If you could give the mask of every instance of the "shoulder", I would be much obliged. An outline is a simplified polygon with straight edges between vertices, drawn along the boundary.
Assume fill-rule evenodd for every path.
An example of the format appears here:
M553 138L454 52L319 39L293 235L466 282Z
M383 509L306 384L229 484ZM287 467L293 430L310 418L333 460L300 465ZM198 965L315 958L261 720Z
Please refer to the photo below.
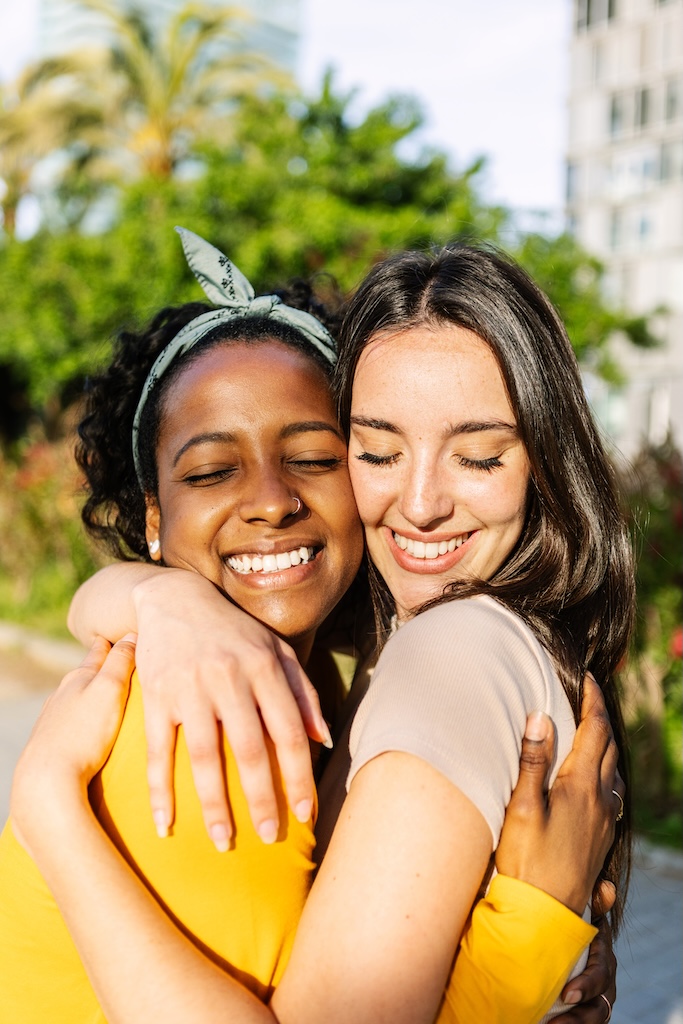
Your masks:
M372 686L387 673L399 673L401 677L408 673L429 671L431 680L437 680L446 674L452 683L456 667L458 676L473 670L478 676L482 673L515 677L520 673L546 681L554 672L550 657L527 625L518 615L491 598L477 597L467 599L446 601L420 614L400 627L388 642L378 661Z
M424 612L398 629L381 654L367 693L354 720L350 742L352 763L349 781L367 761L386 751L405 751L426 760L459 787L484 814L496 842L506 804L517 777L519 755L528 713L540 709L563 723L562 734L573 732L571 710L549 656L521 618L488 597L449 601Z

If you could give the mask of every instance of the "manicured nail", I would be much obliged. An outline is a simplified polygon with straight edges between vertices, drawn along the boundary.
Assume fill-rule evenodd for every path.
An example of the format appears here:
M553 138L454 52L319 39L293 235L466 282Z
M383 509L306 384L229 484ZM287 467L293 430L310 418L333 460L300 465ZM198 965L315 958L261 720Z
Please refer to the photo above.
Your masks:
M308 822L311 816L312 808L312 801L308 799L299 802L294 809L294 814L297 820L302 823Z
M580 1002L582 998L582 994L580 990L571 990L564 996L564 1002L568 1004L575 1004Z
M169 829L166 813L162 810L157 810L153 812L153 818L157 834L159 838L163 839L168 837Z
M322 723L320 728L320 732L322 736L322 745L328 749L333 749L333 742L329 728L323 718Z
M541 712L533 712L528 718L525 733L525 737L530 740L537 741L541 741L545 739L547 735L547 723L546 716Z
M278 828L277 824L274 820L270 819L261 823L257 829L259 836L264 843L269 844L274 843L277 837Z
M209 831L210 837L218 852L225 852L229 849L230 843L230 835L227 827L223 824L215 824L211 826Z

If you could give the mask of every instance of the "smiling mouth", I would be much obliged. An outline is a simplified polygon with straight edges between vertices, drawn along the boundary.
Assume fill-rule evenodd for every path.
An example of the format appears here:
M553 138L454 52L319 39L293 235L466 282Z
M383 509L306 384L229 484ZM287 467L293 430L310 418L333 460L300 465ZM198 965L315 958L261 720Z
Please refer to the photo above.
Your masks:
M227 560L228 566L239 574L247 575L253 573L265 574L279 572L301 564L305 564L314 559L317 552L316 548L303 546L287 552L275 554L230 556Z
M426 560L435 559L443 555L454 551L469 539L471 533L464 533L446 540L442 540L438 542L430 542L416 541L392 531L392 535L396 545L408 554L414 557Z

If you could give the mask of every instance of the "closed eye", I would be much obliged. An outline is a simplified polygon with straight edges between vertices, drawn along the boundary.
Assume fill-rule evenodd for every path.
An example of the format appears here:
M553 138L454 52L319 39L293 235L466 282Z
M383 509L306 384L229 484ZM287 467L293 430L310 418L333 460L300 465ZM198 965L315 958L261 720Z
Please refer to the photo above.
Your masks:
M458 460L463 467L481 471L489 472L498 467L503 465L501 459L497 456L479 460L466 457L467 456L457 456Z
M368 452L363 452L355 457L359 460L375 466L386 466L395 463L399 457L399 453L395 453L388 455L379 455Z
M339 457L333 456L322 458L298 459L291 459L289 464L303 470L319 471L332 470L344 464L345 460Z
M235 473L235 467L227 467L204 473L188 475L184 478L184 482L194 486L204 486L220 482L227 479Z

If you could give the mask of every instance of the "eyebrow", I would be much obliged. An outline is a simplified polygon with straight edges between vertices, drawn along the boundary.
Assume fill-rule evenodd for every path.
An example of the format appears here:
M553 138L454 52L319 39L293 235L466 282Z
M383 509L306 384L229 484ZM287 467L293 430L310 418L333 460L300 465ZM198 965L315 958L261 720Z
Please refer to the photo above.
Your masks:
M205 443L238 443L238 436L228 431L202 433L194 436L184 443L175 455L172 465L175 467L183 454L191 448ZM281 432L280 437L284 439L313 431L331 433L345 444L344 439L340 431L330 423L323 421L304 421L296 423L288 424Z
M329 432L345 443L342 433L337 427L330 423L325 421L316 421L304 421L287 425L280 434L281 438L287 438L309 432Z
M172 465L175 467L182 456L186 451L195 446L205 443L234 443L238 440L235 434L225 431L219 432L209 432L196 435L192 437L182 445L174 457Z
M490 421L466 421L448 425L444 432L444 439L463 434L472 434L490 431L505 431L515 436L519 435L517 425L500 420ZM350 424L399 435L403 433L398 426L388 421L362 416L352 416Z

